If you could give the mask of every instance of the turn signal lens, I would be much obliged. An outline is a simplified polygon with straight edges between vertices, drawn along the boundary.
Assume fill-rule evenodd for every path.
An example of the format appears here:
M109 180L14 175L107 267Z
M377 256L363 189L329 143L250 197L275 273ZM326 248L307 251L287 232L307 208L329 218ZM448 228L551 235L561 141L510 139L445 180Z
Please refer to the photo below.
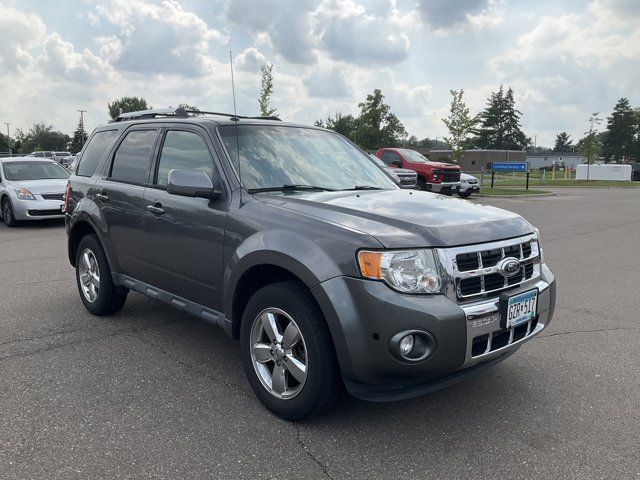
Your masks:
M361 251L358 256L361 272L364 277L375 279L382 279L381 268L381 263L383 256L383 252Z

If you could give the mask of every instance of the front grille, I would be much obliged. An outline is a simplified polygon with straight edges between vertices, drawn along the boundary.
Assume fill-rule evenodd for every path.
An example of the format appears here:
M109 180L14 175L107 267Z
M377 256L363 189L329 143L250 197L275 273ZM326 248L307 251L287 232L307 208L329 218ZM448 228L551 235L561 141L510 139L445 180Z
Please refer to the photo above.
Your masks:
M407 186L412 186L416 184L417 179L416 175L404 174L398 174L399 179L401 184Z
M476 357L484 355L519 341L533 334L538 324L538 316L531 320L518 326L507 329L500 329L487 334L480 335L473 338L471 349L471 356Z
M63 201L64 199L64 193L45 193L47 194L42 194L43 199L50 200L58 200Z
M442 182L459 182L460 180L461 173L459 172L443 172Z
M480 245L452 249L453 261L453 273L456 289L457 298L465 300L497 293L517 286L540 275L540 261L538 244L535 236L528 237ZM499 271L498 266L501 260L508 257L512 257L518 260L522 266L519 273L511 277L506 277Z
M64 213L59 209L54 209L50 210L28 210L27 212L29 216L46 216L61 215Z

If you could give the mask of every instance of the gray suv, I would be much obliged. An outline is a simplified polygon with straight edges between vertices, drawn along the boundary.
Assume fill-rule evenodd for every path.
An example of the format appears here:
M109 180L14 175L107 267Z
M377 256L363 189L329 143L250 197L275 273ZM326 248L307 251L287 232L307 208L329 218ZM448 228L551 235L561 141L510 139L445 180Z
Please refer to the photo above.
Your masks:
M335 400L344 386L355 397L371 401L390 401L418 396L452 384L504 360L550 324L555 306L555 280L545 263L537 229L515 213L430 193L402 189L359 148L338 134L319 128L286 123L274 118L252 118L179 109L131 113L95 130L81 154L65 194L69 260L76 270L78 290L85 307L95 315L110 315L122 308L132 290L171 305L223 328L228 335L240 341L242 360L249 383L264 406L283 418L297 420L320 413Z

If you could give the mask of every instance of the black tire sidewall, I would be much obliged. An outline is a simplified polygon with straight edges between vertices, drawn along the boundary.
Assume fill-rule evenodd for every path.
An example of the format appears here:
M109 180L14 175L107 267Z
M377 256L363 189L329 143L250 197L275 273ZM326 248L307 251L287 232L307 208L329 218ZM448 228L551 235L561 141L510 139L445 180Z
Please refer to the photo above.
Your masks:
M323 316L307 289L296 282L278 282L262 288L251 297L244 311L241 328L241 352L243 364L248 380L257 396L266 407L280 417L290 420L300 420L317 414L330 405L337 395L339 387L339 370L329 331ZM294 319L302 334L307 351L307 363L309 367L306 380L302 390L296 397L285 400L276 398L264 388L255 371L251 358L250 350L251 346L250 335L253 322L259 313L270 307L278 308L286 312Z
M2 207L2 217L4 222L6 226L11 227L15 226L16 224L15 215L14 217L11 201L7 198L5 198L0 206L1 209ZM10 217L6 219L5 210L5 206L8 206Z
M464 192L460 193L459 191L459 196L464 199L469 198L471 196L471 192Z
M91 313L95 315L106 315L117 312L123 306L127 293L119 290L114 284L111 277L111 270L107 259L103 249L96 235L87 235L80 240L76 254L76 281L80 297L86 309ZM82 254L88 248L94 255L98 263L100 280L100 286L97 298L93 303L87 300L83 293L79 273L79 267Z

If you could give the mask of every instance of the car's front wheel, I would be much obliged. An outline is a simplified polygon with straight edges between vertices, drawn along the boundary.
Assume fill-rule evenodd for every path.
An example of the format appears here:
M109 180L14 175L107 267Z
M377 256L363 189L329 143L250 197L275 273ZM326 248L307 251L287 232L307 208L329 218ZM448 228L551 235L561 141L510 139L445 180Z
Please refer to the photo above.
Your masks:
M103 249L96 235L86 235L79 243L76 256L76 274L77 284L81 299L85 307L94 315L107 315L115 313L123 307L127 297L128 291L116 286L113 282L109 265Z
M298 420L319 414L333 403L341 389L340 374L330 334L322 313L305 287L296 282L286 281L268 285L257 291L250 299L243 314L241 330L241 346L243 365L250 384L260 401L270 410L280 417L290 420Z
M10 200L8 198L4 198L1 205L2 211L2 217L5 224L9 227L13 227L17 225Z
M465 191L462 191L458 192L458 195L462 198L466 198L470 197L470 196L472 192L469 190Z

